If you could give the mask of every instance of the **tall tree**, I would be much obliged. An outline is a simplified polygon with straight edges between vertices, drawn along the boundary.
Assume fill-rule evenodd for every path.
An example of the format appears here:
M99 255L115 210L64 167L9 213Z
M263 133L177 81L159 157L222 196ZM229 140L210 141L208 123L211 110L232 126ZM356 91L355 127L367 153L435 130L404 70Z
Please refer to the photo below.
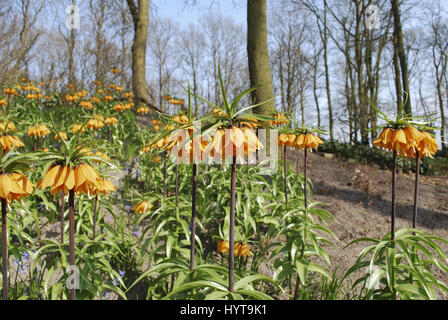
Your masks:
M143 103L155 110L160 111L154 104L150 102L146 79L146 57L149 21L149 0L137 0L138 2L134 0L126 0L133 20L134 28L134 39L132 47L132 80L135 99L136 103Z
M247 46L249 70L250 82L251 86L263 85L252 93L252 100L256 103L260 103L273 98L273 93L270 63L267 42L267 20L266 13L267 9L266 0L247 0L247 27L248 31L247 38ZM254 112L265 115L271 115L275 113L274 100L271 101L255 108Z
M391 0L393 20L394 20L394 39L393 41L395 50L397 55L394 59L394 63L398 64L398 60L400 65L401 76L402 86L403 90L407 96L406 101L404 108L404 112L409 116L413 115L412 114L411 101L410 96L409 75L408 71L407 58L404 48L403 39L403 34L401 21L401 17L398 0ZM397 92L397 96L402 94ZM398 77L398 73L396 70L396 74ZM405 99L399 99L400 101Z

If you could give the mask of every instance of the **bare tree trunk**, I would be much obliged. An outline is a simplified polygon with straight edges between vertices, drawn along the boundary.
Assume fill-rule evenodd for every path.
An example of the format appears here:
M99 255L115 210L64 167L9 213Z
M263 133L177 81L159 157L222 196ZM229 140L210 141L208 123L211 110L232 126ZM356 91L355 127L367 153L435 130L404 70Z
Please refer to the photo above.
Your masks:
M259 85L263 86L252 92L252 100L256 103L260 103L273 97L273 93L271 72L267 42L267 35L266 0L247 0L247 19L248 35L247 46L249 67L249 71L251 86ZM274 100L255 108L254 112L265 115L271 115L275 113Z
M407 58L404 50L403 39L402 27L401 22L401 16L399 10L399 5L398 0L391 0L392 8L392 12L394 19L394 46L399 59L402 79L402 84L403 90L407 95L406 104L405 102L404 111L406 115L411 116L412 112L410 94L409 77L408 73Z
M136 5L135 0L126 0L134 23L134 39L132 49L132 80L135 99L136 103L143 103L155 110L160 111L154 104L149 101L149 94L146 79L146 53L148 33L149 23L149 0L138 0L138 6Z

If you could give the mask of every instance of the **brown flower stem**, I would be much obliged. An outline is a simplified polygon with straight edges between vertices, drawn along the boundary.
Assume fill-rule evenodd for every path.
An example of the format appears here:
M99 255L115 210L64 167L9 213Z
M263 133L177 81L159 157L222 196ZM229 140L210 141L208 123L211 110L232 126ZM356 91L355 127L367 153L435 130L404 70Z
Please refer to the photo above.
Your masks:
M283 156L284 162L283 166L284 172L284 185L285 201L286 207L288 204L287 186L287 168L286 151L286 145L284 145L283 150Z
M65 204L65 198L64 193L61 193L61 198L62 196L61 203L60 215L61 239L61 244L65 243L64 242L64 228L65 230L64 222Z
M391 240L393 241L395 237L395 223L396 203L396 199L395 201L396 195L396 181L397 161L397 152L393 150L393 159L392 180L392 199L391 220Z
M415 230L417 223L418 203L419 186L420 172L420 154L418 150L416 152L416 165L415 184L414 202L413 219L413 227Z
M236 156L234 151L231 173L231 184L230 219L229 242L229 291L234 293L234 236L235 214L235 197L236 175Z
M196 228L195 224L196 212L196 200L197 178L197 164L193 163L192 187L192 208L191 229L191 234L190 261L190 270L194 270L195 245Z
M307 190L308 192L307 183L307 148L305 148L304 151L304 199L305 213L307 213ZM305 217L307 217L307 214L305 214Z
M75 195L74 190L70 190L69 193L69 244L70 266L74 267L75 265L75 259L74 226L75 222L74 221L74 199ZM71 269L71 274L70 276L72 280L72 287L70 290L70 300L74 300L76 299L76 295L74 285L74 277L75 277L74 273L74 269Z
M165 198L167 196L166 185L166 157L167 159L166 154L166 152L164 152L163 155L163 162L164 160L163 169L163 194Z
M178 203L178 164L176 159L175 174L176 178L174 179L176 179L175 184L175 199L176 207L177 209Z
M94 204L94 208L93 223L93 234L92 238L94 242L95 241L96 231L95 233L96 229L97 212L98 196L95 196Z
M7 241L7 218L6 213L7 202L6 200L2 198L1 200L2 206L2 259L3 293L3 300L8 300L8 264Z

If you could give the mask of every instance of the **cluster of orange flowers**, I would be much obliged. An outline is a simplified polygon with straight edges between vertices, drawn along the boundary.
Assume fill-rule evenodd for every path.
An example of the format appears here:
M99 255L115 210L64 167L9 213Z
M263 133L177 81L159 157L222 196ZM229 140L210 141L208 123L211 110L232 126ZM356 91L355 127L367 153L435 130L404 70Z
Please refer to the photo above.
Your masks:
M250 248L251 247L247 244L235 243L234 246L234 252L235 256L239 257L246 258L251 255ZM225 240L219 240L217 250L222 254L227 254L229 251L229 242Z
M44 189L50 187L50 193L54 195L61 191L66 195L67 195L70 190L74 190L76 193L93 194L106 193L109 191L115 191L116 187L107 179L101 179L97 172L89 165L84 163L72 168L69 166L54 165L48 170L42 179L38 182L37 187Z
M171 98L169 101L170 104L177 105L184 105L185 103L186 102L182 99L179 99Z
M104 126L104 119L103 117L99 115L95 115L94 118L90 119L87 124L86 127L89 129L97 130L103 128Z
M114 110L117 111L122 111L130 109L134 107L134 103L128 103L126 104L118 104L114 106Z
M124 89L120 86L118 86L112 83L112 84L109 85L109 87L110 89L118 91L118 92L122 92L123 90Z
M287 124L289 122L288 118L284 115L279 113L279 114L274 115L274 120L269 121L269 124L274 125L281 126L279 125Z
M96 104L101 103L101 99L97 97L91 97L90 101L91 103L95 103Z
M7 95L12 95L17 96L19 95L17 91L15 90L17 89L11 88L5 88L4 90L4 94Z
M40 89L32 85L27 86L19 85L18 84L18 88L23 91L29 91L38 92L36 93L40 92Z
M89 101L81 101L79 104L79 106L85 108L89 110L93 109L93 104Z
M150 109L147 107L139 107L136 112L140 114L146 114L150 112Z
M0 137L0 145L3 151L9 152L13 147L17 148L19 147L23 147L25 146L21 140L18 137L10 135L5 135Z
M387 128L383 129L378 138L373 142L373 146L382 148L391 151L396 151L398 156L410 158L416 157L417 151L419 152L419 157L425 156L426 157L432 157L436 152L438 148L437 141L428 133L424 131L420 131L412 126L405 127L407 128L397 129Z
M51 133L47 126L44 124L40 124L36 126L30 126L27 133L29 137L39 137L48 135Z
M108 125L113 125L118 123L119 122L117 118L115 117L109 117L107 118L106 118L104 122Z
M64 139L62 140L67 140L68 138L66 134L64 132L60 131L60 133L59 131L57 135L56 133L54 137L56 141L60 141L60 138Z
M7 106L8 104L6 100L2 99L0 101L0 106Z
M40 93L33 93L31 94L27 94L26 99L31 100L36 100L44 98L42 97L44 96Z
M223 161L229 156L234 155L239 159L242 159L246 156L251 157L255 151L264 147L259 140L253 128L249 125L244 125L241 127L234 126L228 129L220 128L216 130L210 143L205 150L205 155L212 157L220 156ZM228 137L225 137L227 133Z
M74 124L71 129L71 132L74 133L78 133L80 130L82 134L83 133L85 132L85 126L84 128L82 124Z
M173 119L175 122L186 123L184 124L188 123L188 117L186 115L182 114L183 115L175 115L173 118Z
M119 69L117 68L112 68L111 71L111 73L115 74L119 73Z
M278 136L278 142L279 146L286 146L292 148L294 147L298 149L306 148L311 149L315 149L324 142L317 136L311 133L303 134L295 135L297 134L289 134L283 133Z

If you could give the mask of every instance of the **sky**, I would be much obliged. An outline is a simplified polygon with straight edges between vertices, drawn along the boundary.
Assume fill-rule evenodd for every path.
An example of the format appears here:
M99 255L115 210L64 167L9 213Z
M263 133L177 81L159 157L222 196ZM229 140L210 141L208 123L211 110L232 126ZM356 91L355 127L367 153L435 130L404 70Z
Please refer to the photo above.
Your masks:
M217 0L213 1L207 0L196 0L197 5L188 5L185 3L192 3L194 0L153 0L154 9L155 9L158 16L163 18L168 17L176 21L182 26L187 26L191 23L199 22L201 17L210 11L216 11L226 16L232 17L236 23L245 27L247 14L246 9L246 1L240 0Z

